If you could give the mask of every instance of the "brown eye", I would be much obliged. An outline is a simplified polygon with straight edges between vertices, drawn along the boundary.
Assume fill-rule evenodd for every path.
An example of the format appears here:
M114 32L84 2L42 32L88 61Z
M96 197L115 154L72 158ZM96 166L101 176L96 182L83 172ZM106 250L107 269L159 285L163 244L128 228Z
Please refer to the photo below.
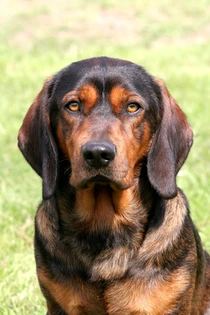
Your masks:
M126 109L129 113L133 113L137 112L140 108L140 105L136 103L130 103L127 107L127 109Z
M71 102L65 106L69 109L69 110L73 112L77 112L80 111L80 106L78 102L74 101Z

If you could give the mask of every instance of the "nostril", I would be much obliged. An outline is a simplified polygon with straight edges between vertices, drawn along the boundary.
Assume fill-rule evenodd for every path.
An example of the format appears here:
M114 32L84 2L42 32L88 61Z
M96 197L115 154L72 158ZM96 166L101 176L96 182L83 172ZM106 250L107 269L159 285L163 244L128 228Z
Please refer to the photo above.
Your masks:
M87 151L83 153L85 159L90 160L92 160L94 157L92 152L88 151Z
M115 157L116 152L116 148L115 145L110 142L106 141L102 142L89 142L85 144L82 148L82 152L84 160L88 163L88 165L95 168L99 168L107 166Z
M102 152L101 154L101 158L105 160L109 160L109 156L108 156L107 152Z
M115 155L115 151L105 151L101 153L101 158L108 161L112 161L113 160Z

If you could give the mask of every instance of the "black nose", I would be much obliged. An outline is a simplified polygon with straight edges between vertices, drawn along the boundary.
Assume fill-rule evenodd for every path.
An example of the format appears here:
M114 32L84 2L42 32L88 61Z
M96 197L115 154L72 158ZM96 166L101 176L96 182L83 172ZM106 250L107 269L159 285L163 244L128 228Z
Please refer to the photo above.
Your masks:
M116 150L116 149L115 145L110 142L106 141L100 142L95 141L97 142L89 142L82 146L82 152L84 160L86 161L88 165L94 168L99 169L99 168L108 166L111 161L115 158Z

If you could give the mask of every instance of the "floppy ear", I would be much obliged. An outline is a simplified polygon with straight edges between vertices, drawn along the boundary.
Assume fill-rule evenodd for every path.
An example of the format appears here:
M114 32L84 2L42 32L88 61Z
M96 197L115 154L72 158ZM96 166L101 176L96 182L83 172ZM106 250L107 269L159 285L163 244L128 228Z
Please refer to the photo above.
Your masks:
M189 124L185 115L167 89L163 81L159 79L154 79L160 88L160 105L163 111L161 121L158 129L154 135L152 144L148 156L147 168L148 170L148 175L150 182L160 196L167 199L175 197L177 193L176 175L186 159L193 141L193 134Z
M18 145L23 155L28 162L37 173L42 177L43 183L43 199L49 199L53 194L55 190L56 185L57 173L57 150L56 145L51 132L49 112L49 101L53 84L53 78L48 78L50 79L46 80L42 89L35 99L33 103L29 109L23 121L23 123L19 131L18 140Z

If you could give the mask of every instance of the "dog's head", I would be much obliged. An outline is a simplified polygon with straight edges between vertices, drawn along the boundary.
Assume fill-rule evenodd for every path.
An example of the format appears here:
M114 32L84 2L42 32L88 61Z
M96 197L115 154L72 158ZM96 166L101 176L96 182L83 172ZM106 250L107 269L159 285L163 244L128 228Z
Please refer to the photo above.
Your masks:
M76 188L85 189L96 184L110 185L114 189L126 189L132 186L139 176L142 164L146 162L149 181L159 195L165 198L172 198L177 194L176 175L186 158L192 143L192 132L184 114L168 91L163 82L150 76L143 68L130 62L111 58L101 57L76 62L65 68L53 77L48 79L26 115L19 133L19 146L24 156L33 168L43 178L43 196L45 200L52 196L56 188L58 175L62 177L69 173L69 183ZM67 161L65 170L59 166L62 161Z

